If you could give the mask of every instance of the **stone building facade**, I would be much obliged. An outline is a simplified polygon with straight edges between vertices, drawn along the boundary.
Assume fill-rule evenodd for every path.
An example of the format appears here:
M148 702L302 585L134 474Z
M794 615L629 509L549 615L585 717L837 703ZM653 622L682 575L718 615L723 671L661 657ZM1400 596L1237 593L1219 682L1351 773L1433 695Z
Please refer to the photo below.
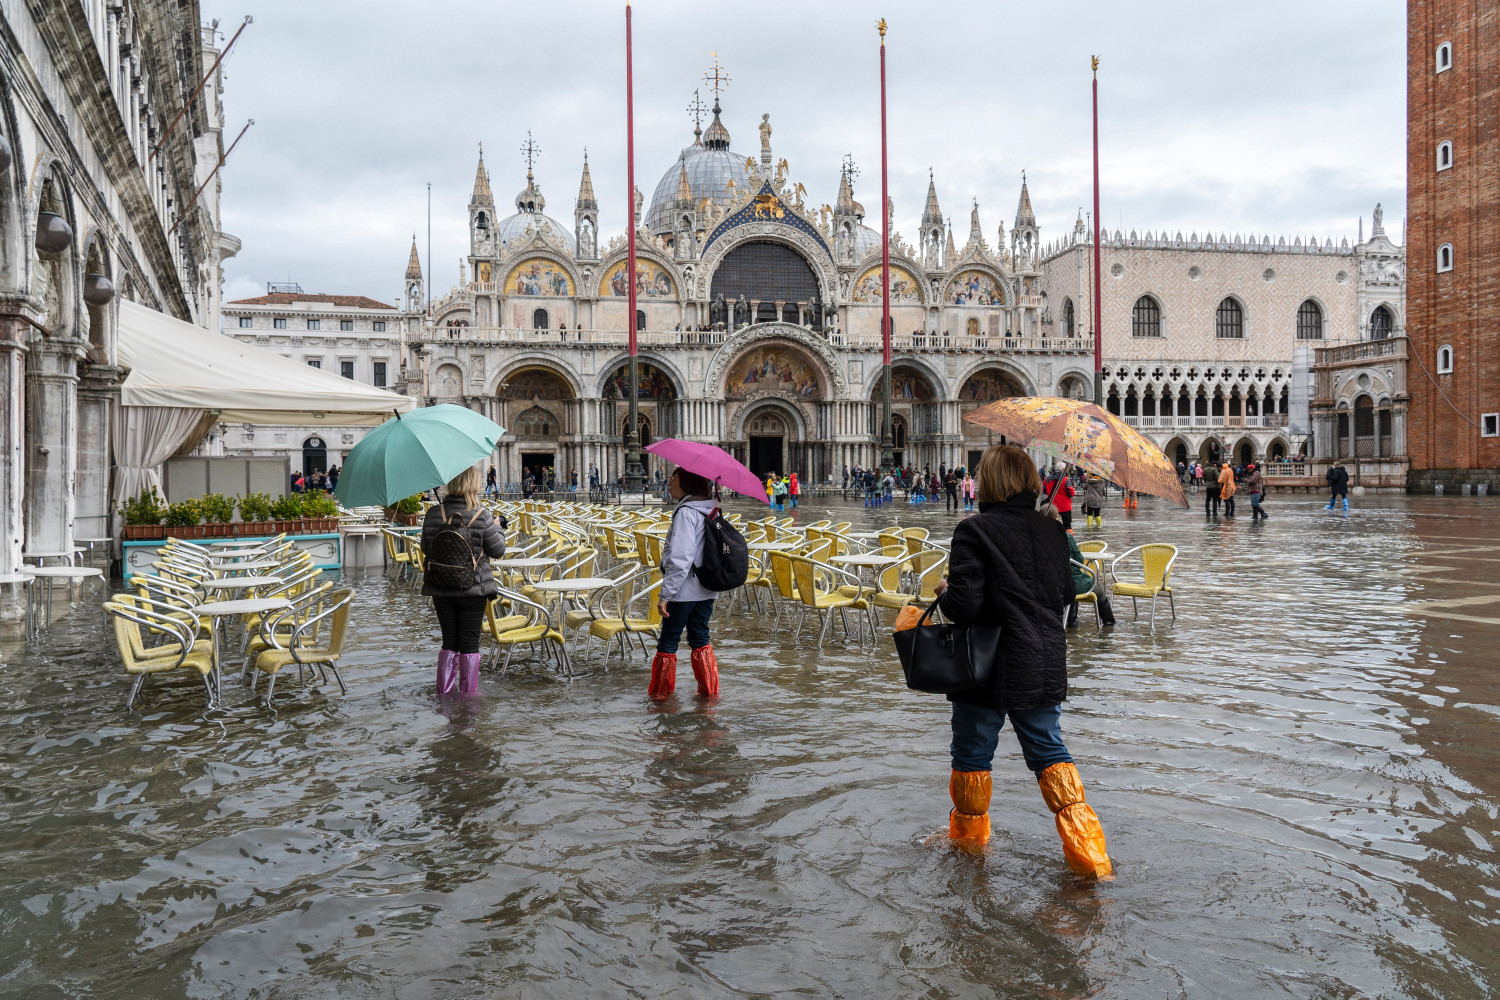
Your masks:
M402 360L402 332L409 317L398 306L358 295L336 295L302 292L299 285L270 285L267 295L228 302L223 307L223 332L237 340L377 388L392 388L398 382ZM338 425L240 425L224 426L221 437L224 454L247 456L286 455L291 470L309 472L342 465L344 456L370 428ZM408 270L421 278L414 245Z
M79 539L108 537L110 530L111 425L124 373L117 361L116 321L120 296L209 328L217 327L222 260L238 250L238 242L219 228L219 163L223 148L219 73L191 97L217 56L215 25L200 25L198 3L133 0L33 4L0 0L0 272L0 574L17 565L24 551L69 552Z
M1405 368L1396 373L1387 354L1379 365L1331 378L1339 392L1309 400L1307 415L1294 413L1299 378L1305 390L1320 348L1372 340L1400 342L1405 324L1404 251L1386 238L1378 205L1371 240L1357 242L1215 233L1104 232L1101 246L1104 404L1152 437L1174 461L1268 461L1354 455L1357 443L1345 412L1374 410L1380 434L1371 436L1366 456L1384 456L1405 470ZM1069 235L1044 249L1039 283L1042 331L1054 337L1092 328L1092 243L1081 215ZM1091 384L1074 383L1061 388L1081 397L1093 394Z
M1410 339L1414 367L1411 382L1413 421L1411 489L1428 492L1441 483L1452 493L1467 485L1500 490L1500 131L1500 10L1489 0L1415 0L1408 4L1408 205L1412 265Z
M711 122L666 167L650 204L637 192L637 268L641 433L645 441L669 435L722 444L758 472L797 471L804 480L839 479L845 467L879 464L880 236L855 197L856 171L842 168L833 202L816 207L772 147L769 116L761 117L759 158L735 153L716 101ZM494 459L501 478L513 482L545 466L584 478L593 466L608 480L622 473L627 400L628 283L625 238L602 238L591 176L584 162L570 226L545 214L546 199L531 168L510 212L500 213L482 156L469 205L470 249L461 285L440 297L407 342L406 390L426 401L463 403L490 415L509 430ZM971 205L967 240L957 246L932 180L912 244L893 229L890 260L895 360L893 434L898 461L914 466L972 464L992 435L962 421L962 413L1000 396L1050 393L1091 371L1092 343L1085 334L1060 337L1043 330L1038 231L1023 186L1021 224L991 245L981 231L978 205ZM420 310L422 282L408 279L408 310Z

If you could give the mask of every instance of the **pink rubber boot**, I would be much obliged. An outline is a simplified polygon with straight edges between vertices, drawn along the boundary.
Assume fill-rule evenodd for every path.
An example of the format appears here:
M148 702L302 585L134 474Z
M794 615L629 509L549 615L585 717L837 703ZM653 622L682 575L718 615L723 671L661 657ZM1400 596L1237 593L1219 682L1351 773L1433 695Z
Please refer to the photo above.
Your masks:
M458 653L442 648L439 653L437 664L436 683L436 695L441 698L455 693L458 680Z
M460 697L473 697L478 694L479 674L482 656L479 652L474 654L458 654L456 658L458 662L458 693Z

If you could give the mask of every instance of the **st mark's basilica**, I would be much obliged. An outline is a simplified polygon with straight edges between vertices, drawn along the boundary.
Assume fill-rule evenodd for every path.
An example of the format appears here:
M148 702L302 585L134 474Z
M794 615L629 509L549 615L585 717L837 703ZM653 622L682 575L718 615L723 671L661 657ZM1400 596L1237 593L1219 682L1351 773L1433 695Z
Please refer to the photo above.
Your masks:
M856 168L843 164L833 204L816 205L774 152L770 116L760 116L758 158L735 151L716 97L710 121L664 170L649 200L636 192L640 431L643 443L671 435L725 445L757 472L796 471L805 479L836 479L844 467L879 464L881 237L855 193ZM519 481L524 469L554 466L560 477L596 466L605 480L621 474L628 407L626 238L600 236L596 196L585 157L570 226L546 213L547 200L531 166L508 214L500 214L482 152L469 204L470 252L460 285L425 308L423 278L415 244L406 276L407 314L417 319L405 338L404 390L432 402L458 402L484 412L509 430L495 459L501 481ZM918 466L973 463L990 436L960 419L965 411L1000 396L1091 392L1092 339L1043 325L1038 231L1023 179L1013 227L1000 226L993 246L982 233L977 203L963 244L957 244L930 183L915 246L892 230L890 273L895 358L893 436L898 461Z

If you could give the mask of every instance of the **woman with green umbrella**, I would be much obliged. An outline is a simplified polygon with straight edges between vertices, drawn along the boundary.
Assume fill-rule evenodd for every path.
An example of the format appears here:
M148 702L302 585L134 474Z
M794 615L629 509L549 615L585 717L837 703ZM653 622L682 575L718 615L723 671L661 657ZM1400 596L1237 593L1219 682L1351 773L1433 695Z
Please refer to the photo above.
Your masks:
M454 693L468 698L477 693L481 657L479 646L486 603L499 593L488 559L504 557L506 546L501 528L478 500L483 481L478 462L447 482L445 499L428 510L422 526L422 548L426 559L422 595L431 597L443 638L437 664L437 693L440 698Z

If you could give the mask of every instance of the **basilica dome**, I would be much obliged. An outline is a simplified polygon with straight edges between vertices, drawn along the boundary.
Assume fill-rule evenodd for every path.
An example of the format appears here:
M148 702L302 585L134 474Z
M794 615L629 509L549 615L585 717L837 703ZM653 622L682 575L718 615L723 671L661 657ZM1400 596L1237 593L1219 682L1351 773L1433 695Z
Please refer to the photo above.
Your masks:
M570 227L543 213L546 201L535 181L532 172L528 167L526 187L519 192L515 199L516 213L496 222L496 236L502 250L513 241L523 238L528 227L540 230L543 223L547 224L555 235L562 239L570 253L576 252L576 241Z
M745 196L753 182L745 166L746 157L729 150L730 135L719 119L720 107L715 101L713 121L700 138L695 132L695 143L683 149L678 160L664 174L654 190L645 223L650 232L659 236L672 234L672 213L678 196L681 174L685 169L695 211L706 199L727 206L730 200L729 183L733 180L736 200Z

